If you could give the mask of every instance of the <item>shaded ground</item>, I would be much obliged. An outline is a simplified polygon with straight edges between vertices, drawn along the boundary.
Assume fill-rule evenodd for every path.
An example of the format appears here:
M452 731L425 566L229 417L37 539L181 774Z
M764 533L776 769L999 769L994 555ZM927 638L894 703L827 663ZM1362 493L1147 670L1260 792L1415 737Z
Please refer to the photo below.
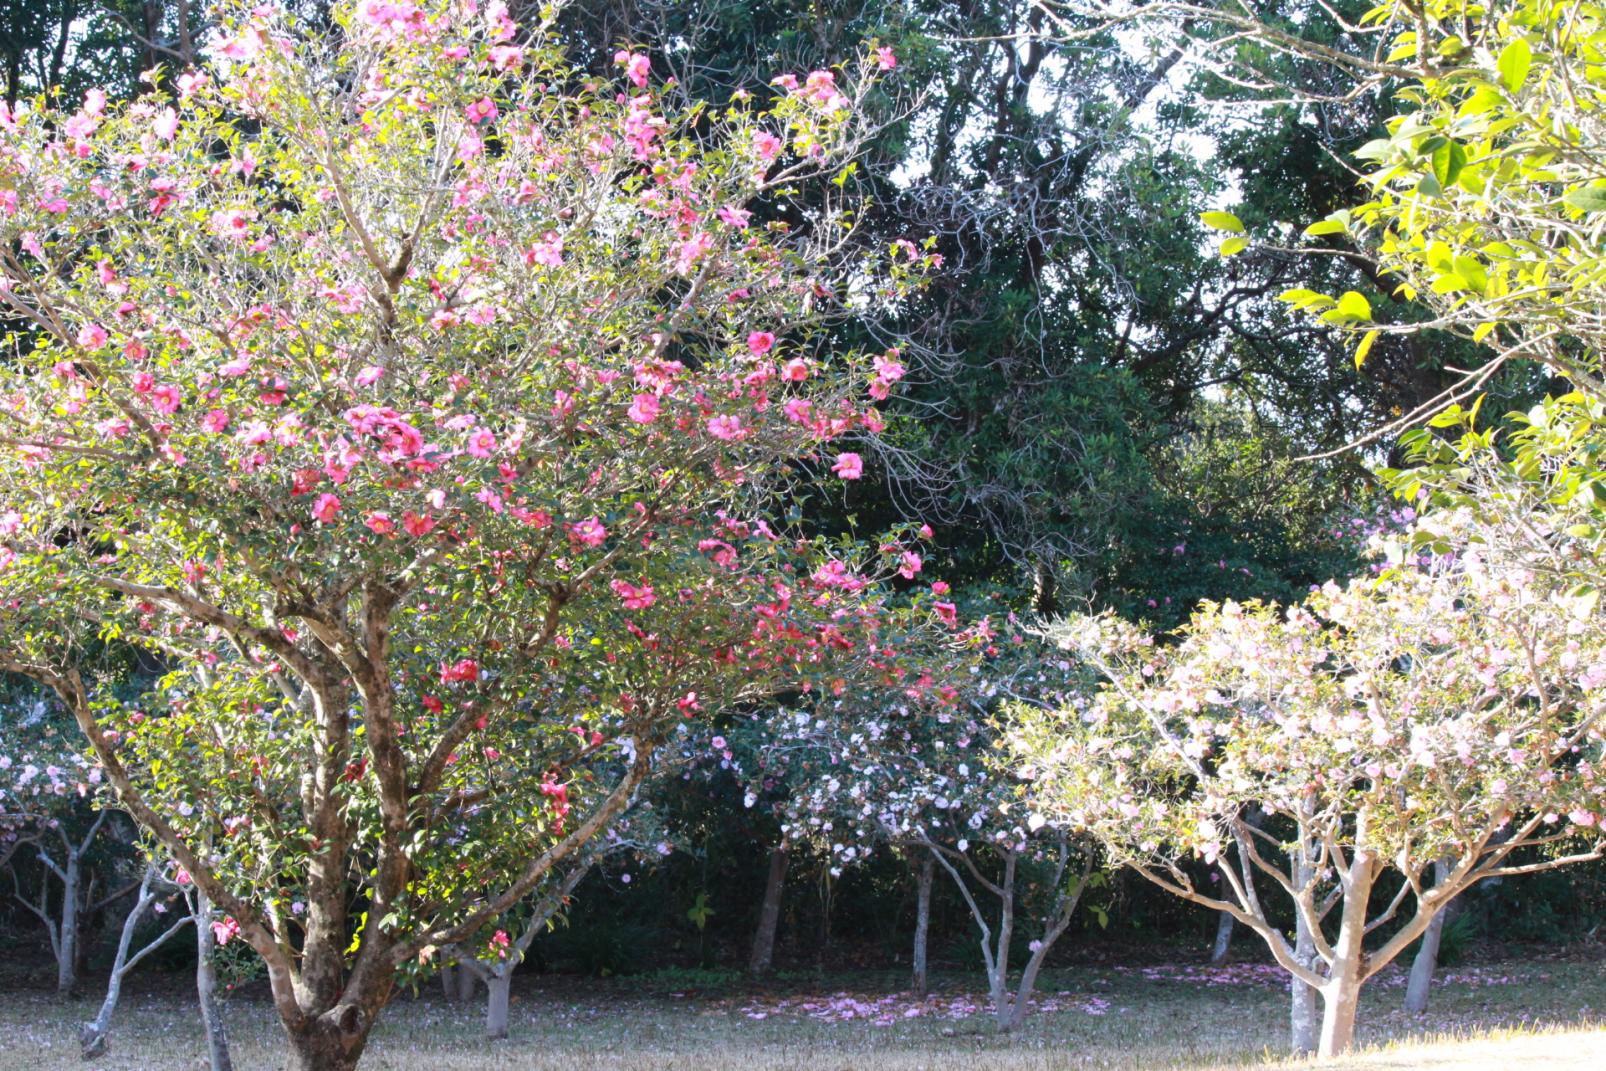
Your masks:
M1276 1065L1285 1042L1285 996L1279 972L1256 964L1210 969L1182 965L1138 968L1076 968L1048 973L1039 1007L1015 1038L997 1037L973 977L955 977L924 1003L896 991L898 979L875 975L788 978L757 992L732 985L732 976L681 972L596 982L552 977L535 978L514 997L511 1041L492 1043L480 1038L480 1006L447 1004L432 995L397 1000L382 1018L363 1068L396 1071L775 1071L1045 1071L1086 1067L1149 1071ZM1362 1009L1361 1044L1383 1047L1341 1063L1347 1071L1509 1071L1530 1067L1559 1071L1606 1069L1606 966L1598 961L1485 965L1448 972L1430 1017L1419 1020L1400 1012L1400 976L1385 976L1370 988ZM134 978L106 1057L92 1065L110 1071L199 1068L203 1050L191 994L174 978ZM93 1013L93 1001L64 1005L35 990L0 991L0 1071L58 1071L84 1067L76 1052L76 1023ZM233 1000L227 1012L239 1071L274 1071L283 1051L270 1006L256 994Z

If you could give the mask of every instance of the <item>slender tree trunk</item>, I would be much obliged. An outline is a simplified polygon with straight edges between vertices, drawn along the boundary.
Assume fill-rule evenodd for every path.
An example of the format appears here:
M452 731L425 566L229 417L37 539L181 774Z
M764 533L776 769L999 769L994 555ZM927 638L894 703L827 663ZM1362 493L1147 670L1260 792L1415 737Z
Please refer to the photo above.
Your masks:
M216 997L215 940L211 927L213 913L211 904L203 892L196 888L193 916L196 929L197 955L196 980L198 1004L206 1035L210 1071L232 1071L232 1063L221 1006Z
M443 963L439 970L439 975L442 985L443 996L449 1002L455 1002L457 998L457 972L462 969L448 963Z
M1424 1013L1428 1005L1433 977L1436 971L1443 928L1449 920L1457 905L1456 899L1442 906L1429 923L1421 938L1421 945L1413 961L1406 992L1404 1007L1408 1013L1419 1015ZM1442 859L1435 862L1435 882L1442 885L1450 871L1450 863Z
M79 956L81 881L81 859L78 853L69 848L65 854L61 876L63 887L58 958L57 996L63 998L70 997L77 985Z
M1220 966L1226 962L1230 953L1231 940L1235 929L1236 920L1229 912L1221 911L1219 915L1217 928L1210 960L1211 965Z
M111 1022L119 1002L123 980L138 962L177 933L182 926L193 922L191 918L181 918L131 956L133 937L156 897L150 886L159 875L152 869L147 871L140 884L136 900L123 922L105 997L95 1019L80 1025L80 1040L83 1058L90 1059L103 1054L107 1048Z
M513 964L508 963L500 971L492 971L486 981L488 996L486 1010L486 1037L493 1039L506 1039L509 1033L509 1019L510 997Z
M917 897L913 955L913 971L912 984L915 995L922 1000L929 993L928 955L928 944L931 900L935 866L935 858L931 849L925 849L917 873Z
M1348 1052L1353 1045L1356 1016L1364 975L1365 954L1363 945L1373 877L1374 857L1370 851L1357 847L1352 853L1348 875L1344 880L1342 911L1339 933L1332 949L1333 958L1327 983L1322 987L1323 1017L1318 1053L1321 1058L1328 1059ZM1358 824L1357 839L1363 836L1363 827Z
M1012 996L1008 987L1008 969L1014 919L1015 874L1017 858L1013 849L1005 853L1005 866L1003 878L999 886L1002 890L999 927L993 960L993 975L990 982L996 1024L1001 1032L1009 1032L1015 1020Z
M758 925L752 945L749 966L750 974L757 976L765 975L772 969L774 948L781 908L785 878L789 862L789 850L784 842L772 849Z
M1296 976L1290 976L1290 1006L1291 1051L1297 1056L1316 1052L1320 1038L1320 1018L1317 1008L1317 990ZM1315 969L1317 958L1315 942L1310 923L1304 912L1296 909L1295 957L1303 967ZM1294 862L1294 888L1307 889L1315 878L1311 845L1304 843L1299 846Z

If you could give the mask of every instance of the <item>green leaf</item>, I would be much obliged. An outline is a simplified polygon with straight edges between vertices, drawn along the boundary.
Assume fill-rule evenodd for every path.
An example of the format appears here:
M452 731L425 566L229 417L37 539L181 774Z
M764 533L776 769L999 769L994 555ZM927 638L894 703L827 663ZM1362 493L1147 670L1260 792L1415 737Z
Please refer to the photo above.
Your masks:
M1354 357L1355 369L1360 369L1374 344L1380 332L1376 328L1366 332L1356 350Z
M1368 322L1372 320L1372 310L1368 300L1358 292L1348 290L1339 298L1335 308L1322 314L1322 319L1330 323L1345 323Z
M1433 173L1442 187L1448 187L1454 184L1467 163L1466 152L1458 142L1450 141L1434 150L1432 156Z
M1333 234L1343 234L1347 229L1344 223L1336 219L1328 218L1313 223L1306 227L1303 233L1308 237L1315 237Z
M1242 234L1245 230L1244 226L1237 216L1231 213L1216 211L1208 211L1200 214L1200 220L1207 226L1213 229Z
M1500 53L1498 59L1498 67L1502 82L1508 91L1515 92L1524 84L1530 69L1532 58L1531 48L1525 39L1519 37L1507 44Z
M1244 236L1234 235L1223 240L1220 244L1219 249L1220 255L1227 257L1233 256L1247 248L1248 240Z
M1563 198L1564 203L1583 212L1589 213L1606 211L1606 189L1592 186L1578 188L1568 192Z

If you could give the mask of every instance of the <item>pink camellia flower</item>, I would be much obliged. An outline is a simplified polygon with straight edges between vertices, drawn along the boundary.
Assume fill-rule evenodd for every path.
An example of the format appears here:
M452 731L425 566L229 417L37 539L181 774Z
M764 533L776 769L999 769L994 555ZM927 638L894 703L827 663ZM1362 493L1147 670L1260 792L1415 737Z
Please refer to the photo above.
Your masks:
M715 736L710 741L711 747L716 751L724 751L729 744L723 736Z
M395 532L397 525L393 518L387 513L383 511L376 511L368 515L364 522L369 529L380 535L387 535Z
M950 627L957 626L957 608L952 602L940 601L933 604L933 608L940 620Z
M493 433L485 429L478 429L469 434L466 449L471 456L483 458L490 457L497 447L497 441Z
M905 579L912 579L920 572L923 565L923 559L918 553L907 551L902 554L899 572Z
M624 67L627 78L639 88L647 86L650 69L650 58L643 54L619 50L613 57L615 63Z
M451 665L443 663L441 667L440 678L442 683L471 682L478 680L480 673L480 668L476 660L464 658Z
M409 535L415 537L420 537L429 533L436 525L435 519L427 513L422 515L410 510L404 512L402 523L403 530Z
M505 72L519 67L523 64L524 56L523 49L516 46L498 45L491 48L489 54L489 60L493 68L498 71Z
M863 473L863 461L859 454L852 452L844 452L838 454L831 470L844 480L856 480L861 478Z
M182 390L175 384L159 384L152 389L151 394L152 405L162 414L171 414L176 412L182 404Z
M906 373L906 369L898 360L900 350L893 348L878 356L874 360L875 377L890 384L899 381Z
M171 140L176 134L179 124L178 114L172 107L165 107L158 112L152 124L152 131L161 140Z
M676 247L676 273L683 275L690 275L693 268L714 248L714 238L707 231L698 231L693 236Z
M770 351L775 343L775 336L769 331L754 331L748 335L746 342L749 352L756 357L762 356Z
M483 753L487 760L494 761L501 757L501 752L495 746L488 746L483 749Z
M547 231L541 241L536 242L525 255L526 263L554 268L561 267L564 262L564 239L554 231Z
M708 433L716 438L727 441L735 441L744 438L747 433L739 418L733 415L721 414L710 419L706 426Z
M216 943L220 946L226 946L230 940L239 934L240 927L237 921L231 917L226 917L220 921L213 921L211 926Z
M781 368L781 379L786 382L803 382L809 377L809 367L807 361L801 358L795 358L786 362Z
M657 395L642 393L634 396L633 402L628 411L628 415L632 421L641 424L650 424L656 419L660 411L660 401Z
M625 608L635 610L645 609L653 605L656 600L654 589L650 585L644 584L637 586L616 579L610 585L615 594L620 598Z
M760 131L754 134L753 143L754 149L765 162L773 161L779 154L783 147L783 143L779 137L767 131Z
M568 525L568 531L571 541L580 546L591 547L598 546L607 539L607 531L596 515L584 520Z
M341 505L341 501L336 495L329 493L323 493L315 501L312 508L312 517L321 523L328 523L332 522Z
M384 368L377 366L367 366L360 370L355 377L355 381L358 386L365 387L373 385L384 375Z
M465 113L470 123L478 124L484 122L495 120L499 114L496 104L488 98L482 98L468 106Z
M896 68L898 62L893 49L889 47L879 47L875 51L878 69L889 70Z
M746 229L749 225L752 212L736 206L728 205L720 208L717 213L718 218L723 222L740 229Z
M78 345L86 349L98 349L106 344L109 338L108 333L102 326L96 323L89 323L82 326L78 332L76 338Z

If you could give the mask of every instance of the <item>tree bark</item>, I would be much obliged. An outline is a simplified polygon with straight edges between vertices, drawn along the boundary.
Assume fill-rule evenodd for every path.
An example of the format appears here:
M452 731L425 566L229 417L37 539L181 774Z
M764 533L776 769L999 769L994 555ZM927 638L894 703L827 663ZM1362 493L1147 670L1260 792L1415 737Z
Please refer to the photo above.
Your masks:
M58 963L57 996L64 999L69 998L77 984L79 956L80 909L82 873L80 855L69 846L65 853L61 878L63 885Z
M364 1049L372 1023L371 1015L363 1015L353 1005L344 1005L336 1010L306 1021L303 1030L287 1030L291 1052L290 1068L294 1071L354 1071Z
M766 975L772 970L774 949L780 914L785 878L789 862L789 847L783 842L772 850L758 925L753 941L748 970L754 976Z
M1459 900L1452 899L1449 903L1442 905L1428 925L1421 938L1421 945L1413 961L1406 992L1404 1007L1409 1014L1422 1015L1428 1006L1433 977L1436 971L1443 928L1455 911ZM1441 885L1446 881L1450 872L1450 862L1442 859L1435 862L1435 883Z
M1296 976L1290 976L1290 983L1290 1049L1296 1055L1307 1055L1316 1051L1320 1038L1320 1018L1317 1011L1317 990ZM1304 910L1296 910L1295 956L1301 965L1308 968L1314 968L1317 958L1314 936ZM1309 887L1314 878L1310 844L1301 844L1295 859L1295 888L1302 889Z
M1347 874L1340 875L1343 888L1342 912L1338 936L1333 945L1328 981L1321 989L1323 1000L1323 1019L1318 1055L1325 1060L1347 1053L1353 1047L1355 1022L1365 969L1364 939L1376 860L1369 850L1358 847L1353 850ZM1364 817L1358 824L1357 840L1364 835Z
M935 858L931 849L925 849L917 872L917 898L913 953L912 986L916 996L922 1000L929 994L928 957L928 945L931 899L935 866Z
M455 1002L457 998L457 972L462 969L448 963L442 963L438 974L442 984L443 997L449 1002Z
M1235 927L1235 918L1230 914L1223 911L1219 913L1217 929L1210 960L1211 965L1220 966L1226 962L1230 953L1231 942Z
M460 963L456 971L456 993L455 998L457 1002L469 1002L474 998L478 979L475 972Z
M232 1062L223 1017L222 1008L216 997L216 973L214 959L216 944L211 925L213 913L211 904L202 891L196 888L193 915L196 928L197 954L196 979L198 1004L206 1036L210 1071L232 1071Z
M491 1039L506 1039L509 1034L509 1015L512 974L512 965L508 964L505 969L490 974L486 981L488 996L486 1010L486 1036Z

